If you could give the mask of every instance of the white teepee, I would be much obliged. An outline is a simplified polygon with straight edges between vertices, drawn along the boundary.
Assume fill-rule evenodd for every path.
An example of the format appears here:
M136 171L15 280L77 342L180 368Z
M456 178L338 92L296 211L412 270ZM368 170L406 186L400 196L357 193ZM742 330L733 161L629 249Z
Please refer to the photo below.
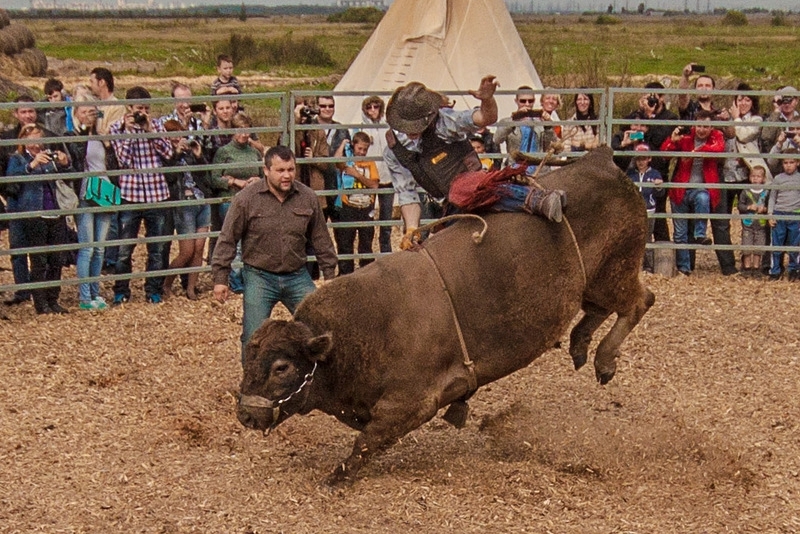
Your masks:
M496 75L501 89L513 90L522 85L543 88L538 74L518 34L503 0L395 0L375 30L337 86L335 91L359 91L367 94L378 91L391 91L411 81L418 81L437 91L465 91L477 88L482 75ZM361 122L361 97L337 96L336 120L348 124ZM512 95L498 96L499 116L506 117L516 109ZM468 95L456 98L456 108L465 109L477 105L479 101Z

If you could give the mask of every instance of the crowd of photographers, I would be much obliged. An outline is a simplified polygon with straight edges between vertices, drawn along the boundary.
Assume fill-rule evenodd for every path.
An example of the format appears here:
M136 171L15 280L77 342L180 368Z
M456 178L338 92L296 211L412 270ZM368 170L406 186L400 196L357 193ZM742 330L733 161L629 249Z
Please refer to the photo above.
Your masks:
M191 102L192 90L184 84L173 85L174 110L158 118L151 113L149 90L139 86L126 90L126 104L116 103L113 73L101 67L93 70L87 83L67 92L57 79L48 80L43 89L50 106L40 107L27 97L17 97L13 114L17 124L1 133L10 142L0 147L0 168L7 177L0 184L4 210L10 213L34 212L32 216L5 219L10 250L43 247L77 241L76 253L48 250L11 254L14 284L59 281L64 263L75 262L77 278L90 280L78 285L78 309L97 310L129 302L133 254L142 224L145 230L147 255L144 298L155 305L172 295L177 276L160 272L169 269L187 269L180 277L181 292L189 299L198 298L198 273L214 252L213 239L207 244L206 234L221 229L234 194L264 179L264 147L257 135L238 131L256 126L234 96L242 93L228 57L220 56L210 104ZM715 81L699 64L686 65L678 87L691 90L671 104L660 82L649 83L638 99L638 106L608 142L618 152L643 152L634 156L616 155L615 161L639 186L650 213L676 213L671 234L665 217L651 217L651 239L689 245L731 245L731 218L712 218L709 226L702 214L753 214L742 222L742 246L785 245L789 253L787 266L780 251L768 254L744 248L740 268L732 250L715 249L722 274L767 275L777 281L786 271L791 282L800 277L796 248L800 243L799 223L790 217L800 212L800 186L795 155L800 144L800 118L796 88L782 86L766 107L748 84L739 84L735 97L714 97ZM297 179L317 190L347 190L350 194L319 197L327 221L345 224L334 227L339 275L353 272L356 242L361 267L371 260L375 228L369 221L379 219L379 252L391 252L392 195L368 190L391 188L391 179L382 159L385 103L381 96L366 97L362 106L364 128L351 131L336 126L334 97L321 96L294 106L294 122L316 127L296 130L295 155L318 160L300 165ZM560 95L521 86L515 93L516 111L470 139L486 170L512 163L500 157L517 151L562 155L596 148L603 138L593 93L578 91L566 106ZM12 306L32 301L37 314L67 313L59 301L60 285L41 288L19 288L4 301ZM676 251L677 270L687 275L694 269L694 247ZM110 303L101 294L101 274L116 274ZM241 271L233 270L228 281L232 292L242 292ZM52 210L77 209L73 225ZM373 157L373 161L324 162L324 158ZM80 179L58 180L56 174L84 173ZM692 120L693 126L663 125L663 121ZM96 242L127 240L115 246L96 246ZM681 152L679 157L656 155L658 151ZM665 182L691 184L684 188L662 186ZM727 126L710 126L705 121L729 121ZM698 184L739 184L726 189ZM653 258L647 257L643 268L653 270ZM764 183L787 186L771 191ZM724 153L737 153L731 157L707 157ZM569 108L567 122L558 114ZM158 204L183 200L178 206Z

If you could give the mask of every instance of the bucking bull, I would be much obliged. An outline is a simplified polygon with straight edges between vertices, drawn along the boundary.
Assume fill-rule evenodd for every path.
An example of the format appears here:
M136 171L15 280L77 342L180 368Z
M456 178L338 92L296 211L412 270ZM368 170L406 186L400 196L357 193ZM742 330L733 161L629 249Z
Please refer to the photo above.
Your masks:
M478 388L524 367L548 350L555 348L579 309L585 313L570 333L569 352L577 370L585 364L594 331L613 313L618 314L615 323L596 349L594 364L597 379L603 385L613 378L620 345L654 302L654 296L639 280L648 227L644 203L636 187L612 162L610 149L602 148L538 180L545 188L566 190L568 205L565 222L555 223L521 213L486 214L487 231L479 244L473 238L481 223L463 220L433 235L415 251L397 252L320 288L301 303L292 322L268 320L257 330L246 348L238 411L239 422L250 428L267 431L293 415L319 409L360 432L349 457L326 480L330 485L351 480L369 457L433 418L442 407L459 407ZM454 424L461 424L466 414L455 410Z

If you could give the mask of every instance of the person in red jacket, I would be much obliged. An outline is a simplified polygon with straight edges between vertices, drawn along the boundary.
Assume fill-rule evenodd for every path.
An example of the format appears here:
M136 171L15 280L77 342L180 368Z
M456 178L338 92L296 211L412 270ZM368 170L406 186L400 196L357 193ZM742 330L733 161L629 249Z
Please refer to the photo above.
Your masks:
M717 153L725 152L725 144L722 132L706 123L712 119L712 113L701 109L696 116L698 123L687 133L680 127L674 129L671 135L661 146L662 151ZM676 214L708 214L717 207L720 201L720 190L701 188L674 188L669 190L672 212ZM718 162L716 158L703 158L683 157L678 160L673 182L678 183L714 184L719 183L720 179ZM673 239L676 244L688 244L689 218L673 218L674 234ZM693 243L707 245L712 243L706 234L707 219L694 219ZM691 273L691 261L689 249L678 249L676 253L676 261L679 272L687 275Z

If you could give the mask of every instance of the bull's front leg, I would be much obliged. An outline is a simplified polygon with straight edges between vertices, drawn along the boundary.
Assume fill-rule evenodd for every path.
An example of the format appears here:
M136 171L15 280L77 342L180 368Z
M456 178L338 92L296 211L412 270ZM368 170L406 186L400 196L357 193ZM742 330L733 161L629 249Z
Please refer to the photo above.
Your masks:
M439 406L436 398L432 396L412 404L405 398L395 401L380 401L371 412L371 419L356 439L352 452L348 458L336 467L326 480L326 485L333 486L352 483L361 467L365 464L372 455L388 448L409 432L417 428L434 417L438 410Z

